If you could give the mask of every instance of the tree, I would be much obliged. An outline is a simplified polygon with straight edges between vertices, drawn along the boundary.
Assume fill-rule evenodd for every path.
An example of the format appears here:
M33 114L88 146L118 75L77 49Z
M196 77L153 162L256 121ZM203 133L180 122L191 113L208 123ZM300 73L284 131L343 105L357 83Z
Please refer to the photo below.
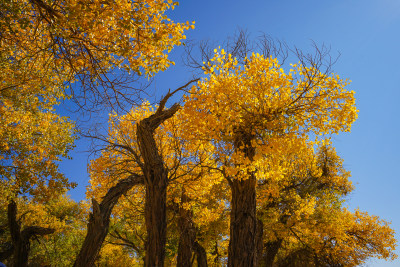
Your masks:
M375 257L392 260L397 257L393 252L396 242L393 236L394 232L389 226L388 223L379 219L375 216L371 216L358 210L353 213L342 207L334 207L327 205L323 207L318 207L313 217L315 223L292 226L292 236L286 236L277 258L275 265L280 266L301 266L305 264L312 266L358 266L364 263L369 257Z
M386 223L359 211L351 213L342 207L340 199L349 189L346 173L342 172L341 164L332 153L321 152L322 159L315 159L312 147L320 140L314 136L348 131L357 114L354 102L354 93L346 90L347 81L323 68L325 50L317 50L315 55L305 55L296 50L300 62L286 71L270 53L267 42L264 55L250 54L243 36L238 39L244 42L234 44L232 54L218 48L204 63L204 78L194 86L185 98L183 110L178 102L166 109L167 100L177 91L167 94L154 109L145 103L123 116L113 114L108 137L91 136L106 142L107 147L91 166L92 186L89 191L93 208L89 217L87 233L74 264L78 266L92 266L101 250L102 256L97 263L134 264L143 261L146 266L163 266L166 261L189 266L196 262L205 267L211 259L218 265L228 258L228 266L256 266L264 255L266 264L296 265L300 262L312 265L353 265L363 262L368 256L395 257L393 233ZM7 197L9 234L4 240L12 247L0 255L7 258L13 251L15 265L27 265L31 237L61 230L50 237L64 235L62 224L66 222L54 207L43 202L73 186L57 169L57 161L66 156L75 138L73 122L56 114L54 106L71 95L82 108L93 111L103 103L114 109L137 103L141 88L133 88L130 83L143 75L148 78L172 64L166 54L185 37L182 33L194 25L172 22L164 13L177 4L170 1L119 0L111 2L82 0L78 1L23 0L0 3L0 81L0 120L5 126L0 129L0 187ZM17 217L16 202L35 211L33 215ZM38 250L31 261L42 265L53 261ZM68 201L59 198L57 207L69 209ZM229 209L230 213L229 235L225 215ZM75 233L81 233L82 227L78 222L74 225ZM177 90L181 90L193 84L196 78ZM263 241L268 250L263 254ZM118 257L108 259L114 252ZM131 217L124 214L129 208ZM111 235L106 238L111 224Z
M28 262L28 256L30 249L30 239L35 236L41 236L53 233L54 229L40 227L36 226L32 226L26 227L21 231L20 223L17 220L17 208L16 204L13 200L8 207L8 216L9 226L11 234L12 243L14 248L13 263L12 261L11 266L19 266L23 267L27 266Z
M14 198L15 201L9 201L9 197L6 188L1 188L0 207L1 205L0 222L2 229L0 233L0 241L1 245L0 254L0 260L10 266L20 266L28 264L29 259L29 265L38 265L43 266L48 265L67 266L71 266L81 243L83 236L84 218L86 215L86 209L84 203L76 203L67 196L63 195L55 197L44 204L24 197Z
M118 202L119 198L135 185L143 183L143 176L133 175L125 179L121 180L107 192L99 205L95 199L92 200L93 211L90 215L88 226L88 231L80 251L75 261L74 266L78 267L81 266L92 266L99 252L105 238L108 232L110 217L114 205Z
M45 192L45 180L38 173L42 172L42 176L53 177L50 183L55 187L71 186L64 177L57 172L57 166L52 163L68 152L72 147L74 125L66 118L57 116L52 107L71 93L82 106L91 102L96 105L100 103L122 103L120 98L127 100L130 94L125 91L129 81L122 77L131 73L152 75L158 71L166 69L172 63L165 52L171 50L173 46L181 44L181 39L185 38L183 31L194 26L187 23L175 23L164 15L167 9L172 8L177 4L160 0L150 2L142 1L119 1L111 3L105 3L89 1L12 1L0 3L1 10L0 23L1 34L0 69L0 103L1 115L0 120L3 126L0 131L0 157L1 163L0 174L7 179L17 176L20 181L17 187L23 187L22 191L32 190L39 185L37 191ZM70 87L77 80L82 91L78 92ZM67 92L68 86L73 91ZM22 169L22 174L16 173Z
M182 123L179 116L166 119L154 132L155 149L160 156L164 167L166 176L165 180L166 186L164 195L168 192L168 197L165 198L166 212L169 210L177 219L175 220L179 234L179 247L177 248L178 264L192 260L192 253L196 252L198 261L206 262L206 257L204 249L196 238L197 228L214 221L221 216L224 203L219 203L222 193L212 195L208 193L221 182L221 175L212 171L208 150L201 143L201 147L195 142L189 142L181 137ZM105 140L108 145L103 151L101 156L91 163L91 186L89 196L101 196L105 189L124 177L133 173L141 175L146 164L139 146L145 143L139 138L137 125L145 119L157 114L163 102L154 110L148 103L144 103L142 107L132 109L129 113L121 117L111 116L111 126L109 130L109 137ZM145 203L152 200L143 199L143 195L147 196L148 188L145 193L139 188L127 196L127 201L123 201L114 216L122 217L128 213L133 217L140 215L131 212L141 209L137 207L138 199L142 199ZM147 235L147 242L154 242L152 237ZM157 213L158 220L162 217L162 213ZM166 231L166 223L160 226ZM147 188L149 182L145 182L145 188ZM164 191L157 189L158 194ZM145 217L146 225L149 219ZM150 212L145 209L144 214ZM122 241L121 235L116 233ZM150 252L146 250L146 256ZM146 138L150 138L149 133ZM153 228L156 223L152 223ZM186 233L191 233L190 237ZM159 239L154 239L159 243ZM163 99L166 100L169 95Z
M346 91L347 82L342 80L337 75L320 72L318 62L311 60L308 67L304 59L298 64L294 64L287 75L275 58L253 54L244 59L243 65L239 65L238 60L222 51L215 50L215 56L205 65L205 73L209 76L203 79L191 91L185 102L184 111L187 115L187 120L191 122L186 129L189 136L210 142L215 146L215 157L232 190L231 211L231 224L228 266L255 266L257 262L256 253L257 220L256 211L256 191L257 177L263 177L256 172L263 155L274 158L280 142L295 142L295 137L305 135L310 132L317 134L336 133L342 130L348 131L357 114L354 104L353 92ZM198 120L192 118L203 118Z
M353 187L349 181L350 173L343 168L343 161L338 156L327 139L318 146L316 153L311 143L304 143L304 147L292 154L287 154L275 167L280 178L275 180L262 180L258 185L258 214L265 227L264 236L264 252L259 266L301 266L305 264L311 266L355 266L363 263L366 258L376 256L389 259L394 257L393 250L395 241L393 237L393 231L389 228L387 223L377 218L358 211L351 213L344 207L344 197L352 191ZM369 237L356 237L362 233L368 233Z
M177 3L162 0L150 1L135 1L125 0L110 2L69 0L65 1L31 0L1 2L0 28L2 29L0 58L2 71L0 75L2 82L0 92L17 90L21 94L33 94L38 89L54 93L59 99L65 93L65 89L75 81L79 81L79 92L70 88L71 92L82 105L105 103L112 104L127 100L138 91L126 89L135 74L145 73L150 76L160 70L164 70L172 63L165 52L180 44L185 37L183 31L194 26L188 23L175 23L165 16L166 10L174 8Z
M168 172L164 163L164 159L158 148L154 135L157 128L165 121L173 116L179 108L178 104L173 105L170 109L165 109L166 102L172 94L168 93L162 100L154 113L142 118L138 119L136 125L132 123L132 118L142 115L143 111L151 112L148 108L137 114L128 114L128 127L136 127L135 132L137 141L133 148L128 145L118 143L119 139L114 141L112 135L109 143L119 149L123 149L123 153L129 153L135 160L133 166L128 168L136 167L144 178L144 183L146 192L145 197L145 221L147 232L145 263L146 266L163 266L165 254L166 232L166 196L168 180ZM132 139L133 137L128 135L127 138ZM130 170L126 169L122 170L126 172ZM124 133L122 132L122 139ZM120 157L118 154L115 156Z
M317 224L326 220L322 217L337 213L350 220L341 233L351 232L350 227L352 220L341 207L341 196L348 193L352 187L348 180L349 173L344 170L341 161L324 140L317 155L313 149L320 141L310 141L309 136L301 131L337 131L341 128L346 128L347 119L337 112L341 109L350 112L347 116L355 115L353 93L347 92L337 84L332 88L325 89L322 84L334 85L337 77L323 76L327 79L320 83L319 91L307 96L307 91L302 95L324 103L319 97L325 97L335 108L328 106L317 116L299 115L293 111L301 111L307 103L312 112L318 113L318 108L306 99L294 110L290 111L291 100L289 107L284 111L304 119L303 124L297 125L295 119L289 116L281 118L277 113L269 120L259 122L251 121L249 129L254 129L254 159L251 161L242 156L247 146L235 149L238 131L230 125L237 117L226 118L212 108L218 109L224 106L218 98L217 92L208 98L218 102L219 106L209 105L206 110L203 106L192 104L204 104L202 97L206 98L195 87L189 97L191 115L186 109L186 105L173 116L164 121L154 132L154 142L167 174L167 195L165 202L173 214L177 217L175 226L168 224L173 236L169 240L176 243L169 246L172 251L177 250L176 264L193 264L196 244L201 244L196 240L199 236L204 249L201 253L219 255L218 251L213 252L207 240L213 230L220 235L224 232L221 228L210 225L219 220L204 216L210 223L202 222L201 213L208 210L210 203L199 209L203 205L205 197L211 199L215 197L216 203L227 205L226 193L230 193L221 181L222 176L226 179L231 188L235 178L243 178L238 182L246 185L247 175L252 174L256 181L260 220L256 221L253 259L271 265L277 260L278 264L336 264L356 256L350 249L347 256L334 257L335 253L326 243L327 237L323 229L332 230L334 226L343 224ZM121 117L113 114L107 140L108 146L91 165L93 191L101 192L125 176L143 173L141 165L144 164L139 146L140 140L137 136L137 130L133 125L156 114L159 107L152 109L147 103ZM390 240L386 242L375 242L374 246L381 250L377 254L366 245L354 246L355 250L363 251L358 260L362 260L373 255L379 255L386 258L393 257L394 240L390 228L384 223L375 220L374 227L377 240ZM127 197L115 215L116 220L122 219L129 209L135 217L143 216L138 208L141 202L146 199L145 190L139 188ZM208 123L219 129L225 138L218 142L218 135L211 131L206 134L198 130L200 125L205 124L203 120L189 120L188 116L195 114L200 111ZM112 237L132 247L137 252L136 256L142 256L141 250L132 239L126 238L119 231L115 231ZM229 106L231 112L253 112L251 118L255 118L259 111L268 110L262 103L253 110L243 104L236 109ZM256 89L249 92L241 92L240 99L256 99L251 94L257 94ZM342 251L345 243L353 242L350 236L341 245L334 243L338 251ZM199 160L192 156L193 151L206 156L205 160ZM327 116L323 125L318 121L318 116ZM216 122L227 119L227 124L222 127ZM226 97L229 104L235 103L234 98ZM213 244L227 239L229 235L225 235ZM203 257L197 254L197 263L202 262ZM176 261L169 255L168 261L172 264ZM233 137L226 133L230 128L233 133ZM262 251L262 242L269 250ZM210 92L207 84L204 92ZM230 85L230 92L234 92L234 87ZM336 123L327 120L336 119ZM334 237L340 232L339 227ZM201 89L202 82L197 84ZM217 256L219 263L222 258ZM209 179L216 179L216 183Z
M1 74L0 95L1 121L4 126L0 131L0 173L2 180L14 185L16 194L24 194L44 199L74 185L69 183L65 177L58 172L56 162L62 156L66 156L74 139L73 125L67 118L59 117L54 111L53 106L70 95L83 107L90 110L89 102L94 105L106 103L112 106L116 103L121 104L120 100L136 102L131 96L139 91L128 92L129 77L138 77L132 74L151 76L158 71L166 69L172 62L168 58L166 52L171 50L173 46L181 44L184 30L195 27L189 23L174 23L164 15L165 11L177 4L170 1L119 1L111 3L87 1L51 1L33 0L35 1L0 2L1 12L0 16L1 42L0 59ZM78 92L71 86L78 81L82 90Z

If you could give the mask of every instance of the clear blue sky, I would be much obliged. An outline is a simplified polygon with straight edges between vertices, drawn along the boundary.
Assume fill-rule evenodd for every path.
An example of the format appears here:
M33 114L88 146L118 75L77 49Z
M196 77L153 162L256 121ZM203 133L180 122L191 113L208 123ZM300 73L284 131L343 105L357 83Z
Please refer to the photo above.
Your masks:
M350 133L344 133L334 137L334 143L339 154L344 159L346 168L352 172L352 180L356 187L355 191L351 194L348 201L350 209L358 208L392 222L392 226L397 233L395 237L400 238L400 215L399 210L400 200L400 125L400 0L364 0L308 1L288 0L210 1L182 0L176 9L168 13L172 19L179 22L196 20L196 28L188 32L188 38L197 40L206 39L222 40L240 27L247 30L254 37L264 33L307 51L312 51L311 40L319 44L324 43L332 48L332 53L340 52L341 56L334 69L341 77L351 79L352 83L348 88L356 92L356 100L359 116ZM88 149L86 140L77 141L77 149L71 154L74 160L62 163L62 170L74 181L79 183L78 188L70 192L74 199L83 199L88 177L86 172L87 154L79 152ZM170 88L176 88L192 76L184 69L178 66L156 76L155 86L160 95ZM366 266L400 266L400 260L389 262L371 260ZM179 63L180 59L178 48L171 56Z

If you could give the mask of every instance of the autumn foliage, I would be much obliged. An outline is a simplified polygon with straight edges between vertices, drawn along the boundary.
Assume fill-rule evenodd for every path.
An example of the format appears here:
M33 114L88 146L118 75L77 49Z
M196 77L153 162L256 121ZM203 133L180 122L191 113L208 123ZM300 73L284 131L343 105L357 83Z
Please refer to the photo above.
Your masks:
M144 1L73 1L32 0L28 1L1 1L0 6L0 208L0 260L14 266L143 266L358 266L371 257L394 260L396 241L389 223L360 210L348 211L345 199L353 189L350 177L334 148L329 136L349 131L357 116L354 92L347 89L350 82L323 68L318 60L304 60L299 53L298 62L281 65L276 56L250 51L240 57L226 49L217 48L202 66L202 74L161 98L156 106L144 100L137 104L125 90L131 87L132 77L150 77L174 64L168 57L168 52L185 38L184 31L194 27L194 22L175 23L164 13L178 4L164 0ZM55 106L72 97L80 107L95 112L91 105L136 104L122 114L116 109L109 114L109 127L105 136L93 131L89 136L102 147L87 167L91 178L86 193L87 200L76 203L65 194L74 185L58 170L58 162L69 155L78 131L73 121L57 113ZM171 104L171 97L181 91L186 91L180 103Z

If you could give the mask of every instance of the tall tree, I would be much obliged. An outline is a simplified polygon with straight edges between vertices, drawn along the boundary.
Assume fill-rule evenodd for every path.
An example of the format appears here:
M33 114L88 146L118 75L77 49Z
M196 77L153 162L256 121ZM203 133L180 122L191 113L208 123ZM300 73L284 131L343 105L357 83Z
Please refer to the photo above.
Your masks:
M112 151L117 159L116 164L122 156L128 152L129 157L133 158L132 164L121 172L129 172L134 169L144 177L145 193L144 209L145 219L145 223L147 232L145 262L146 266L164 266L166 235L166 196L168 181L168 171L165 162L155 138L156 131L160 125L170 118L176 113L180 106L177 103L167 110L164 105L172 94L168 93L161 101L156 110L152 112L149 106L143 108L137 113L134 112L127 114L123 127L135 127L134 136L129 135L125 136L128 132L113 132L107 142L113 147L122 150L122 154ZM133 143L123 144L127 140L133 140ZM143 117L147 113L148 115Z
M202 250L200 242L196 238L197 227L203 226L217 219L223 214L224 204L219 202L223 193L213 194L208 193L221 182L222 175L212 170L212 162L209 157L213 156L202 143L185 140L181 135L183 123L177 115L164 121L154 132L154 136L147 134L145 138L154 138L155 149L160 156L161 162L165 169L166 176L165 180L166 186L164 194L168 194L164 201L172 213L178 218L175 222L180 233L181 244L178 249L179 261L191 262L192 255L195 251L200 261L206 261L206 257ZM104 189L113 184L118 180L133 173L142 174L145 164L153 171L153 167L144 160L142 152L138 146L145 143L138 136L138 130L135 126L145 119L158 114L154 110L159 110L161 105L154 109L148 104L144 103L141 107L132 109L128 114L120 117L116 115L111 116L111 126L109 130L109 137L105 140L108 145L100 157L93 161L90 167L91 179L90 195L98 196L104 193ZM143 195L147 196L147 182L145 182L146 194L139 188L127 196L127 200L117 207L116 216L121 217L128 212L134 216L139 216L131 213L140 205L139 198L146 203L152 199L142 199ZM147 236L148 243L161 240ZM162 219L163 213L156 213L158 220ZM192 238L186 237L187 232L193 233ZM155 227L160 224L152 222L150 226ZM166 231L166 223L160 226ZM157 190L157 194L162 193L162 188ZM145 209L144 215L150 211ZM149 219L145 217L146 225ZM146 249L146 256L150 252ZM147 233L152 230L147 229Z
M111 212L121 196L134 186L143 183L143 177L138 175L132 175L129 177L119 181L116 185L109 189L107 193L103 198L100 204L94 199L92 201L93 211L90 215L88 226L88 231L80 251L73 266L79 267L82 266L92 266L98 254L106 236L107 235L110 221Z
M255 266L257 262L256 251L257 222L256 209L256 201L257 167L262 156L274 157L274 153L279 153L279 142L296 142L296 137L312 132L316 134L336 133L342 130L348 131L357 114L353 94L345 89L348 82L341 80L337 75L324 73L319 70L321 63L315 62L312 57L308 66L305 60L295 63L287 74L275 59L257 54L252 54L245 58L242 65L233 57L222 50L215 50L215 55L204 67L207 77L203 79L191 91L185 102L184 109L191 124L187 127L188 135L196 135L199 139L214 143L216 158L224 173L232 191L229 260L228 266Z
M195 26L188 23L175 23L165 16L165 12L178 4L171 1L135 1L125 0L107 3L96 1L73 1L26 0L22 1L1 2L0 27L1 31L0 40L1 45L0 52L0 119L3 126L0 130L0 173L2 181L14 186L16 195L23 194L44 199L73 185L58 171L56 162L71 149L74 138L73 124L66 118L61 117L56 114L53 106L70 95L83 107L90 109L104 103L109 105L120 104L122 100L133 104L140 91L128 86L130 82L143 74L150 77L160 70L164 70L172 63L166 54L185 37L183 31ZM72 85L79 81L78 92Z

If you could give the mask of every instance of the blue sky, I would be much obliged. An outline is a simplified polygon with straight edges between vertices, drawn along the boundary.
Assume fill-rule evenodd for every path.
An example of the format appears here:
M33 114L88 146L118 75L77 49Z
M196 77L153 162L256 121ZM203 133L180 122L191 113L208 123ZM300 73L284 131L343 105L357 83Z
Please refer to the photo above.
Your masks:
M312 41L330 46L335 56L339 51L341 55L334 68L335 72L344 78L349 78L352 82L348 89L356 91L356 103L359 110L359 118L354 124L350 133L343 133L332 138L339 154L343 158L346 168L352 172L352 180L356 187L355 191L351 194L348 201L350 209L358 208L392 222L392 227L400 234L399 190L400 186L400 125L400 33L400 0L347 0L325 1L266 0L232 1L188 0L181 1L179 7L167 14L176 22L196 21L196 29L188 31L187 38L199 40L207 39L214 40L222 40L229 35L233 34L238 27L247 30L254 38L264 33L306 51L312 51ZM82 152L88 149L86 140L79 140L75 151L71 155L75 159L62 162L62 170L74 181L79 183L78 188L70 192L74 199L83 199L88 177L86 172L87 154ZM157 96L183 84L191 77L190 73L179 65L181 50L177 49L171 55L177 62L177 66L157 75L154 85ZM400 266L400 260L389 262L373 260L368 262L367 266Z

